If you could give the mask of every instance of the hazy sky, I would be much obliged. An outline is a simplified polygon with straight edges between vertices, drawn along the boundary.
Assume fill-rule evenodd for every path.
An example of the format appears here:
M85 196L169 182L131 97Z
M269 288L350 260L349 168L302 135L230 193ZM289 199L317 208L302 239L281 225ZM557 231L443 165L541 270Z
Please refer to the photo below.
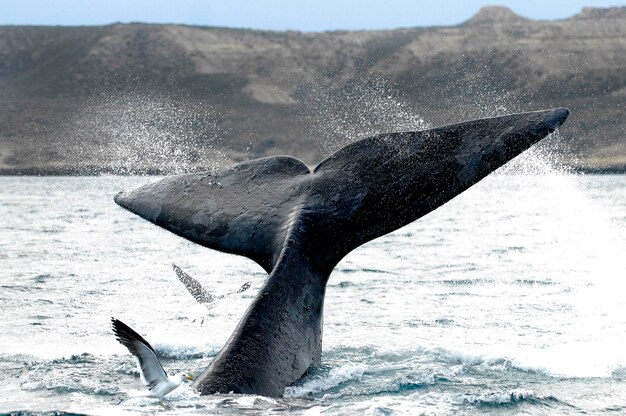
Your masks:
M496 4L508 6L520 15L537 19L557 19L572 16L585 6L602 7L626 5L626 0L438 0L320 0L314 1L276 0L73 0L0 0L0 24L67 25L90 25L137 21L155 23L180 23L200 25L255 28L275 30L291 29L305 31L371 29L457 24L471 17L481 6Z

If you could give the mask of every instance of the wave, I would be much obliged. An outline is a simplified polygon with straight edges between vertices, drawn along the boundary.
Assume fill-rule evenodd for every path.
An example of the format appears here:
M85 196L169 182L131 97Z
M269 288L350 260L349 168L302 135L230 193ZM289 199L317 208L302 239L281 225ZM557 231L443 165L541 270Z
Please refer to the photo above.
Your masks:
M355 268L347 267L341 268L341 267L336 269L337 271L348 274L349 273L359 273L382 274L388 274L395 275L399 273L394 273L392 269L392 271L379 269L369 268Z
M504 371L512 369L542 374L547 376L563 378L618 378L625 363L622 349L609 346L601 342L583 342L579 343L572 343L556 344L544 347L515 347L503 345L492 347L483 351L465 352L439 349L437 353L448 360L476 367L483 366L491 370L499 370Z
M159 356L168 359L182 360L208 358L216 356L221 348L221 345L201 344L178 343L166 342L154 342L153 346Z
M573 343L553 345L542 348L499 345L481 350L465 351L423 347L407 348L377 348L373 347L351 348L342 347L329 349L324 353L324 361L328 363L351 363L305 378L305 382L290 389L289 394L293 396L306 396L328 393L344 395L353 390L359 394L400 393L411 390L417 390L437 384L450 382L468 375L492 378L518 379L520 372L529 373L533 379L547 377L560 379L577 378L604 378L618 380L626 379L623 352L619 349L602 348L602 343ZM513 399L526 397L518 391L513 391Z
M341 281L340 283L334 284L328 286L341 288L346 288L358 286L358 284L354 282L346 281Z
M348 381L361 377L368 368L365 364L347 364L336 368L333 368L326 374L315 376L302 384L288 387L285 392L285 397L300 397L309 396L332 389Z
M479 394L464 394L454 397L453 403L460 405L493 406L508 406L523 403L528 403L538 405L566 404L554 396L550 395L543 396L535 394L532 390L518 388L506 391L495 392Z
M0 416L86 416L86 414L80 413L60 411L56 410L46 411L39 411L19 410L15 410L7 413L0 413Z
M54 378L45 380L33 381L27 381L21 384L20 388L24 391L41 391L45 390L60 394L75 393L79 393L91 395L115 395L121 392L118 388L107 383L102 383L88 379L79 379L69 378Z
M526 278L524 279L516 279L512 281L515 284L523 286L536 286L534 285L543 286L547 286L560 285L560 283L549 280L545 280L535 279Z
M325 363L341 363L334 367L328 364L311 372L295 385L287 388L285 397L300 397L321 396L328 398L347 396L367 396L385 394L400 394L428 388L434 385L450 383L453 379L461 373L463 366L444 363L435 363L422 361L427 352L421 348L418 353L414 350L405 351L387 349L379 349L365 346L360 348L343 347L330 350L329 354L325 354Z

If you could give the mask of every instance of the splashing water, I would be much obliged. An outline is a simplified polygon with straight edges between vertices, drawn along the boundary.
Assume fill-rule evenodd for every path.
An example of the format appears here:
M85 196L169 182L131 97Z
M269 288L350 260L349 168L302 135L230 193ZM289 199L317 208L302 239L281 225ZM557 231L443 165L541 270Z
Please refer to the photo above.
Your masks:
M191 301L170 270L171 261L180 262L195 276L205 276L208 287L237 287L255 275L254 287L259 288L267 276L249 261L205 249L178 238L117 208L110 199L114 192L146 178L3 178L0 209L6 222L0 249L3 275L0 310L13 319L1 322L0 380L0 412L16 409L63 410L106 414L123 412L212 413L391 414L485 414L605 413L626 410L626 363L622 348L626 343L625 260L626 244L626 183L623 177L589 177L573 175L559 163L562 137L557 132L454 200L415 223L355 250L338 265L330 279L326 297L323 366L289 388L284 399L231 396L199 397L187 388L170 398L168 411L151 402L128 398L127 391L140 387L133 361L113 338L107 325L111 314L128 316L161 354L168 371L203 370L223 345L255 294L247 293L212 311L205 328L194 323L186 306ZM128 173L149 165L174 174L205 164L211 168L226 161L218 115L209 106L140 94L128 94L94 100L69 126L98 140L101 160L116 160L115 171ZM319 90L310 98L327 153L360 138L387 131L416 130L430 127L384 83L350 84L340 91ZM476 117L502 114L507 108L499 101L477 109ZM88 165L91 152L76 145L77 164Z
M197 170L210 170L226 164L230 161L228 155L232 153L221 139L225 133L219 127L220 115L208 104L188 99L180 99L130 91L120 95L108 96L104 95L88 100L82 111L71 120L68 126L74 137L85 138L84 143L94 143L93 147L87 147L80 143L76 143L73 150L75 164L84 170L90 166L109 166L110 173L125 174L152 172L174 174Z
M12 319L0 322L0 380L0 412L27 408L33 411L61 410L99 414L144 412L183 413L262 414L288 412L299 414L391 413L536 414L605 413L606 408L626 409L626 361L622 350L626 340L626 319L623 282L626 216L626 182L624 176L575 176L554 170L544 175L529 174L524 164L551 166L549 157L528 153L514 162L521 169L495 174L423 219L357 249L339 264L330 278L325 303L323 365L288 390L286 397L278 400L231 395L199 398L189 389L167 399L168 410L154 402L130 398L128 392L141 387L132 359L114 339L108 325L111 314L128 320L154 345L168 371L202 371L225 342L267 276L251 261L206 249L172 235L120 209L110 200L115 191L147 179L130 177L70 178L2 178L0 212L7 219L0 242L1 277L0 311ZM193 321L192 300L170 269L174 260L210 288L232 290L253 279L253 289L210 311L204 326Z
M397 92L383 78L364 82L354 81L346 84L340 89L331 89L320 83L311 86L304 100L308 118L313 118L314 129L311 133L324 154L329 154L348 144L360 139L383 133L399 131L413 131L426 129L430 126L420 117L414 111L408 103L398 98Z

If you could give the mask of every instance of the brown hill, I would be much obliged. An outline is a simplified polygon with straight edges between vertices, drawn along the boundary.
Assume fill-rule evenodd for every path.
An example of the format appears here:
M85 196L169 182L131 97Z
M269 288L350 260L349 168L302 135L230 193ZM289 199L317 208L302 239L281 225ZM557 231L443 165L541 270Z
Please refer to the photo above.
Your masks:
M287 153L313 163L335 148L356 138L384 131L420 128L504 113L567 105L573 112L556 146L566 162L595 168L626 167L624 100L626 96L626 8L585 9L570 19L555 21L532 21L501 7L488 7L460 26L373 31L308 33L263 31L172 25L118 24L100 27L0 27L0 169L6 171L79 171L190 170L251 156Z

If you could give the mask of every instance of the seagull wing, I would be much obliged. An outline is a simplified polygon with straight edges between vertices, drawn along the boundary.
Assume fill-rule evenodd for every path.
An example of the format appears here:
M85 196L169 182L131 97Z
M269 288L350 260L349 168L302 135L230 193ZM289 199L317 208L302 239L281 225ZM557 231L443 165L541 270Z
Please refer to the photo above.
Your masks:
M241 293L247 290L251 285L251 283L249 282L247 282L243 284L241 288L236 291L236 293Z
M197 302L202 303L212 303L215 299L213 295L206 291L198 281L190 276L177 266L174 264L172 264L174 270L178 278L184 285Z
M220 295L216 295L215 298L222 299L228 296L232 296L239 293L243 293L245 291L251 286L251 282L245 282L240 288L235 291L231 291L225 294Z
M168 382L168 377L159 360L154 350L147 341L124 323L116 319L112 318L112 327L117 339L122 345L126 346L137 362L141 379L148 389L152 390L162 383Z

